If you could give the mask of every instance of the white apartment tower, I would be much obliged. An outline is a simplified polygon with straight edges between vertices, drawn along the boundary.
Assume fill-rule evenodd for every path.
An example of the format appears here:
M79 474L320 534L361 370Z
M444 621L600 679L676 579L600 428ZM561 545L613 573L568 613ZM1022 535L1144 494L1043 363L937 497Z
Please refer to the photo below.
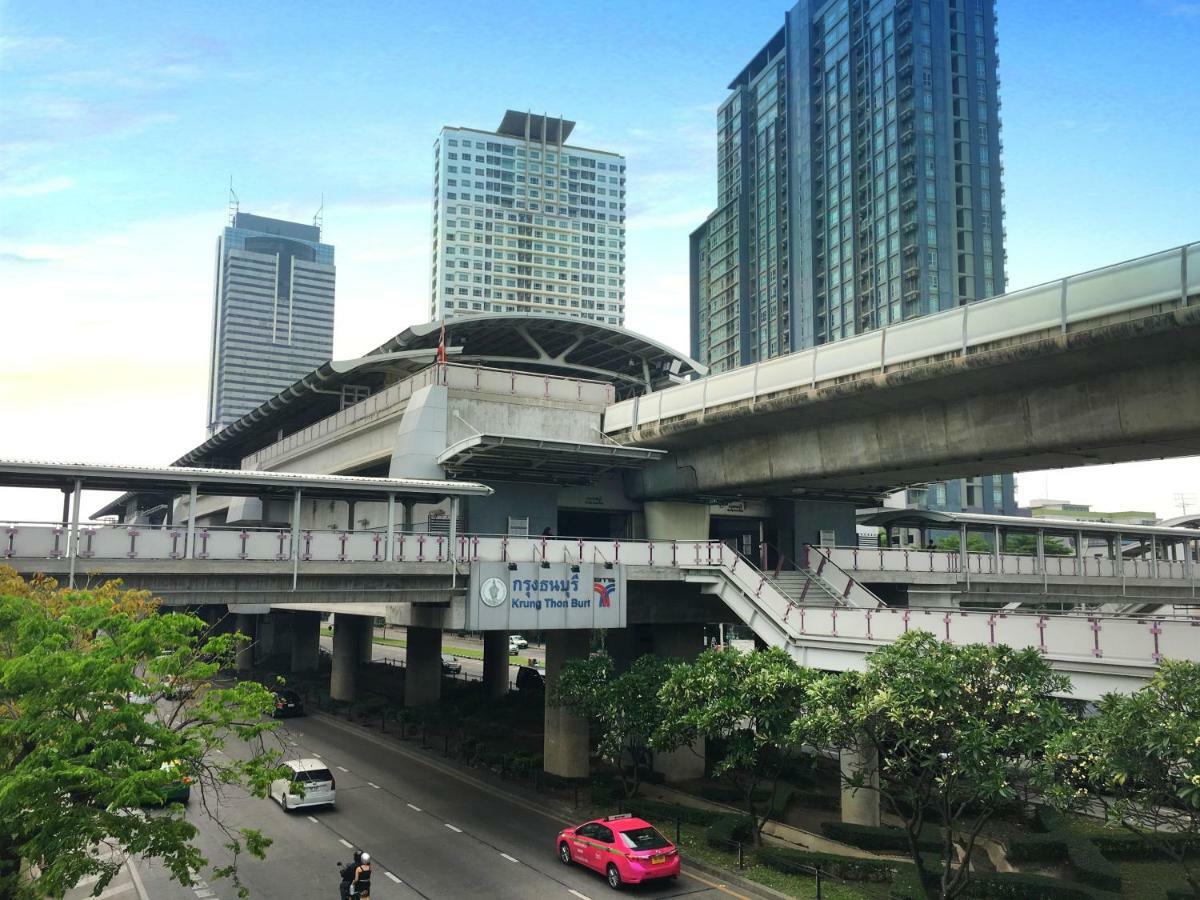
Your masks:
M335 275L333 246L321 242L321 228L238 212L217 241L207 426L210 436L270 399L331 358L334 321Z
M625 159L618 154L566 144L575 122L509 110L496 132L460 127L443 127L435 145L431 318L435 320L489 312L551 314L623 326L624 320L625 198Z

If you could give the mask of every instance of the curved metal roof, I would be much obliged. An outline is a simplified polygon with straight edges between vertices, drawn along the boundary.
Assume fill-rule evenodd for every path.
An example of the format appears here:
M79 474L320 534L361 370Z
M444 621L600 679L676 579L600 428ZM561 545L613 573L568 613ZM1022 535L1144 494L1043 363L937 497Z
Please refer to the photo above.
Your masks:
M901 509L884 508L859 512L858 524L866 526L912 525L941 527L955 529L964 524L980 528L997 527L1024 530L1042 530L1055 533L1102 533L1108 535L1120 534L1131 538L1141 535L1153 535L1183 540L1200 538L1200 530L1162 525L1153 526L1035 517L1021 517L905 508Z
M456 361L524 371L612 382L619 398L650 391L690 376L706 374L708 368L658 342L621 327L551 315L487 313L445 320L447 350ZM365 385L375 390L383 387L388 376L407 375L431 364L440 340L442 322L429 322L407 328L361 358L339 361L329 361L201 443L176 461L175 466L220 465L236 467L243 456L276 440L280 429L293 432L338 411L343 385Z
M445 320L447 347L461 348L460 360L502 368L530 369L543 373L611 381L620 395L652 390L672 382L671 375L684 377L707 374L707 367L661 343L624 328L586 320L541 314L483 313ZM436 321L410 327L371 352L370 356L404 350L437 349L442 322Z

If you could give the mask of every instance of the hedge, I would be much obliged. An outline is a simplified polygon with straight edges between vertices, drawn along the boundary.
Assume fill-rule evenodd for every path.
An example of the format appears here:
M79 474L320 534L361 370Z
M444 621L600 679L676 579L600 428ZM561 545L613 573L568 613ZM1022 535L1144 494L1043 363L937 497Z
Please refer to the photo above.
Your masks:
M874 852L886 852L908 854L910 850L907 833L900 828L884 826L870 826L836 822L826 822L821 824L822 833L831 839ZM942 830L934 826L924 826L918 840L918 849L924 851L940 851L942 847Z
M1174 833L1160 833L1144 836L1123 833L1093 834L1088 836L1094 845L1106 856L1111 858L1144 861L1147 853L1164 852L1168 848L1177 853L1181 848L1190 856L1200 850L1200 840L1197 836ZM1164 848L1158 851L1155 845L1160 845Z
M1053 808L1042 806L1035 809L1035 820L1042 833L1012 839L1008 846L1008 858L1014 862L1028 862L1066 861L1077 879L1085 884L1105 891L1120 892L1122 882L1119 868L1106 858L1091 836L1076 834L1068 830L1068 823L1064 816Z
M745 804L745 795L737 789L724 785L711 785L700 788L699 795L705 799L742 808ZM792 788L782 784L775 793L774 803L767 813L767 817L778 817L786 811L795 792ZM757 806L771 799L771 790L767 788L759 788L752 792L752 798Z
M712 847L727 851L730 845L746 841L752 836L755 824L749 817L731 814L726 814L718 817L708 828L706 832L706 840Z
M758 860L771 868L784 873L793 874L803 871L803 867L818 868L824 873L845 881L874 882L889 882L895 875L899 865L884 860L862 859L787 848L764 846L757 851Z
M678 818L681 822L692 825L707 826L726 815L717 811L644 799L635 798L625 803L627 809L639 817L661 823L673 822Z
M964 896L983 900L1119 900L1119 896L1082 885L1031 873L973 873ZM915 869L907 866L899 870L893 882L889 896L895 900L924 900L926 895L920 886Z

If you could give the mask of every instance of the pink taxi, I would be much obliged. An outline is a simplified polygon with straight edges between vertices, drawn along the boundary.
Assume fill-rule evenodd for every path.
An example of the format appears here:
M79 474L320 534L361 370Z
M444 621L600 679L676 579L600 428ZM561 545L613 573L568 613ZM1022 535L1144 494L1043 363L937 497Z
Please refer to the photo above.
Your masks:
M620 889L623 884L662 878L676 878L680 873L680 858L677 848L648 822L627 813L595 820L561 831L556 839L560 862L568 865L575 863L594 869L605 876L611 888Z

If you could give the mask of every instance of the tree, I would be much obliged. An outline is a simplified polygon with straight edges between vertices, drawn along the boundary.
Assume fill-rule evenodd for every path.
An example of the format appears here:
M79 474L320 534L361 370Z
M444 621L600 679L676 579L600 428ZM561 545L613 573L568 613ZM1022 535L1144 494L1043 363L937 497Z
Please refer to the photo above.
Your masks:
M788 737L793 723L808 703L808 691L818 674L797 664L781 648L743 653L733 649L707 650L691 662L676 664L659 693L661 723L650 742L655 749L672 750L707 739L719 742L724 752L712 764L713 776L726 778L740 790L747 813L754 823L754 843L761 844L761 831L775 802L780 775L789 760L797 753L799 741L794 742ZM766 800L759 800L759 788L769 783L771 789Z
M969 552L978 553L992 553L992 546L982 535L968 533L967 548ZM937 549L947 551L959 551L961 541L959 535L950 535L940 539L937 543Z
M1035 535L1024 533L1006 535L1004 553L1033 556L1037 554L1037 540ZM1058 538L1047 536L1043 540L1045 556L1074 556L1074 551Z
M12 569L0 568L0 897L60 895L88 875L100 876L93 893L99 894L119 870L122 860L93 852L104 844L134 856L158 858L183 885L207 862L193 841L199 830L183 818L183 805L171 803L163 813L141 814L141 807L160 806L182 782L199 791L204 808L223 830L234 862L214 870L215 877L231 877L243 897L247 893L237 878L237 859L244 851L260 858L271 841L254 829L236 831L221 824L213 800L224 787L237 785L265 798L271 781L280 775L278 755L264 746L274 702L270 691L258 683L216 684L213 677L232 660L241 635L204 636L204 623L192 615L160 612L147 592L123 591L117 581L86 591L60 590L50 578L24 582ZM247 759L217 753L231 738L252 743L252 752Z
M585 659L568 660L559 675L553 701L593 720L599 729L598 753L617 768L625 798L637 795L642 773L650 764L649 740L661 717L658 694L671 669L672 662L651 654L639 657L625 674L615 675L612 660L602 654ZM627 758L631 764L627 778Z
M951 898L963 895L970 878L969 860L980 832L997 808L1016 797L1016 785L1027 777L1028 761L1039 758L1064 725L1064 712L1050 694L1067 689L1068 679L1054 673L1035 649L1017 651L1005 646L943 644L927 632L912 632L869 656L867 671L831 675L813 688L808 715L797 720L794 736L878 757L878 791L887 809L903 820L911 855L921 881L930 897ZM944 825L940 871L931 871L918 847L921 833L930 822ZM868 773L843 774L845 785L860 790L873 789ZM963 863L957 863L956 842L964 849Z
M1062 808L1083 807L1103 810L1108 820L1142 839L1150 853L1163 854L1180 865L1194 894L1200 897L1200 867L1195 866L1200 844L1200 664L1167 659L1149 682L1132 695L1109 694L1100 701L1098 715L1075 722L1058 740L1047 757L1048 791L1053 802Z

